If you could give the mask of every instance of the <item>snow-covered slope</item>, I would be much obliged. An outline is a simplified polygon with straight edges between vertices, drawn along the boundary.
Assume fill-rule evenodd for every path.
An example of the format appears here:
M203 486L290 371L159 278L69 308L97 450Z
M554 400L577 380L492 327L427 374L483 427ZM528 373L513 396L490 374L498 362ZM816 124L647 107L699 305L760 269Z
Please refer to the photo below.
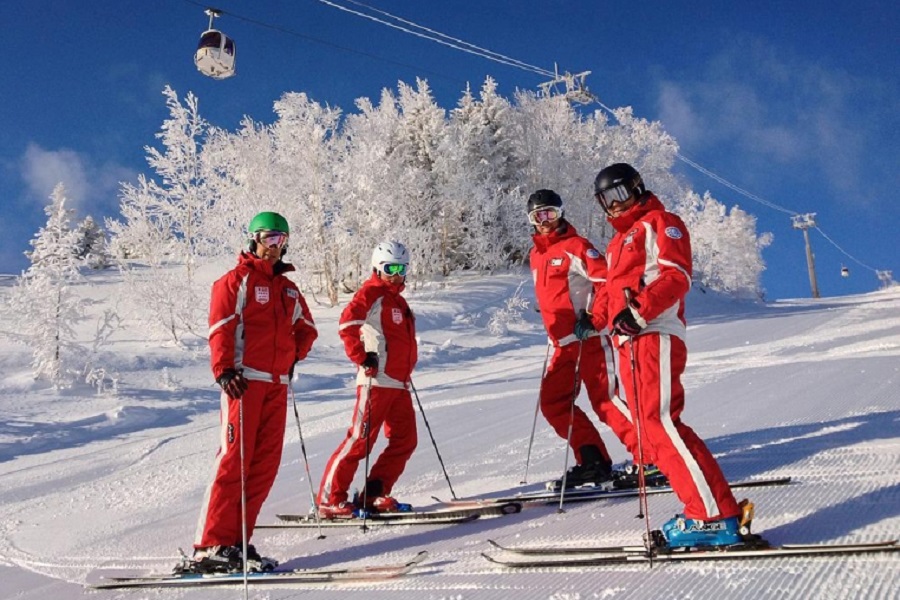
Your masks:
M95 565L169 567L180 545L188 549L217 444L218 395L210 380L204 342L180 350L145 341L142 330L128 321L103 350L102 362L119 379L117 392L98 395L88 388L54 391L30 379L27 348L0 340L0 579L1 599L136 598L238 598L240 589L197 589L160 592L84 591L84 576ZM693 293L690 299L688 402L685 419L708 443L731 480L789 474L797 484L749 491L758 508L755 529L773 542L871 541L900 536L900 288L859 296L750 305ZM403 527L368 531L332 530L320 541L315 530L259 530L253 540L263 552L298 568L396 561L426 548L431 556L412 576L387 584L252 589L255 598L477 599L700 598L896 598L900 583L900 555L792 559L583 569L506 571L481 559L489 538L508 544L589 544L638 543L643 529L635 499L573 505L560 515L554 506L527 508L522 514L446 527ZM429 284L407 294L418 319L421 361L413 379L457 497L532 489L563 471L563 442L539 419L526 487L521 485L546 344L537 314L499 314L521 284L523 297L532 298L528 274L518 273L485 278L462 277L441 286ZM327 459L346 430L353 399L352 370L335 333L340 308L312 307L321 334L294 387L315 487ZM293 415L289 410L283 465L260 522L275 522L275 512L307 512L311 496ZM394 494L423 507L452 495L421 417L419 446ZM93 276L85 293L99 301L90 310L96 314L115 301L118 277L110 273ZM658 525L681 507L674 496L664 495L650 498L651 522ZM602 429L615 460L626 459L624 448Z

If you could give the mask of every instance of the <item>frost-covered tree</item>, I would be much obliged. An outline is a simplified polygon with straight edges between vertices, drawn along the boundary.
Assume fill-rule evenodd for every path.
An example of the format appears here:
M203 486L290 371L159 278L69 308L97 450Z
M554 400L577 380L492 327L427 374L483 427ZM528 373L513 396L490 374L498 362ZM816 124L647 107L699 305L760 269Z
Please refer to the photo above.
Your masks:
M77 236L76 257L84 261L85 265L93 269L104 269L112 264L112 259L107 248L107 239L104 231L90 215L77 225L76 232Z
M756 219L736 206L729 210L706 192L702 198L692 192L682 214L692 238L692 249L694 260L694 281L704 287L738 296L759 297L758 282L765 267L761 255L762 250L771 243L771 235L756 236Z
M455 251L459 258L455 266L464 268L491 269L506 265L512 260L520 259L527 248L529 229L522 215L520 181L526 160L518 154L513 135L513 109L508 101L498 95L496 82L488 76L481 90L479 99L475 99L468 88L450 116L449 130L438 155L438 166L443 174L444 187L442 193L445 202L456 208L456 216L461 226Z
M234 133L205 124L191 95L183 103L166 87L170 118L163 124L163 150L147 149L156 178L144 176L122 188L122 223L109 224L117 256L141 257L148 268L143 284L153 287L142 291L138 279L131 289L148 296L143 304L161 312L154 320L171 333L187 330L204 308L191 283L190 269L194 259L232 254L246 245L246 224L259 209L284 213L293 227L287 259L297 263L299 284L312 293L322 291L333 304L339 290L351 291L370 273L369 256L377 241L399 239L412 251L410 282L462 268L490 271L523 260L531 241L524 208L527 195L539 188L553 188L563 197L567 218L601 249L613 233L593 198L593 178L601 168L614 162L631 162L667 207L694 223L698 270L706 285L734 293L757 292L763 267L759 253L767 242L740 210L713 218L713 204L700 210L691 191L672 171L678 146L659 123L636 118L629 107L616 109L611 117L602 112L582 115L563 98L519 91L511 102L499 96L495 80L487 77L477 97L467 88L449 116L436 102L424 79L413 86L400 82L396 93L383 89L377 105L365 98L357 99L355 112L344 115L299 93L286 93L275 105L276 120L270 126L245 118ZM188 265L188 282L161 274L172 262ZM704 227L708 220L719 227Z
M342 156L342 140L337 136L342 111L311 102L306 94L285 94L274 106L279 119L271 129L275 147L275 164L279 174L280 195L289 199L282 213L301 235L291 236L290 253L304 257L297 267L306 276L319 278L332 305L337 303L340 280L342 275L340 261L342 238L334 226L341 209L341 198L336 189L335 181Z
M203 226L212 205L212 199L205 191L201 154L203 133L208 126L199 113L197 97L188 93L183 105L174 91L168 85L163 90L170 114L156 137L162 141L163 150L147 146L148 162L160 179L160 183L141 174L137 185L123 184L120 209L124 222L107 220L107 227L116 237L115 247L119 257L141 259L141 269L133 270L133 264L122 262L121 267L129 284L126 289L144 310L142 317L145 323L179 343L185 332L202 336L206 295L199 289L195 274L195 263L198 257L218 254L218 242L208 237Z
M55 388L72 383L76 358L84 352L76 341L73 324L84 316L84 302L73 292L73 286L84 282L79 270L80 261L76 255L79 239L78 233L71 228L72 211L65 206L67 200L64 185L59 182L50 196L51 203L44 209L49 219L30 242L32 249L28 254L32 264L18 279L11 306L17 317L16 339L28 345L32 352L32 370L35 377L48 380Z

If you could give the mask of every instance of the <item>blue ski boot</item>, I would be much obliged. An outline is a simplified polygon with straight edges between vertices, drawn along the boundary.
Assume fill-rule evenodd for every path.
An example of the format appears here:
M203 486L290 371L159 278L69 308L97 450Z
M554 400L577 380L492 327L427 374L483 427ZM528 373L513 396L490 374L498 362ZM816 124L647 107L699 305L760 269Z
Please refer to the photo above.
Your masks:
M741 543L743 539L739 531L740 527L738 516L712 521L705 521L686 518L683 514L679 514L661 526L666 545L670 548L728 546Z

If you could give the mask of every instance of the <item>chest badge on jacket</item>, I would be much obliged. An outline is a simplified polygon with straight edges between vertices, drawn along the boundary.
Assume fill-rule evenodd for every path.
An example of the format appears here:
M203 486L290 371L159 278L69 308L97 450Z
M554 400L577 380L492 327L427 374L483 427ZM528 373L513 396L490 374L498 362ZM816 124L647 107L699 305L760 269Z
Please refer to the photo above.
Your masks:
M257 302L261 304L265 304L269 301L270 295L270 289L266 286L255 286L255 298Z
M552 267L557 267L562 266L564 262L564 258L554 258L550 260L549 265Z
M403 321L403 317L402 310L398 308L392 308L392 319L394 323L400 325Z

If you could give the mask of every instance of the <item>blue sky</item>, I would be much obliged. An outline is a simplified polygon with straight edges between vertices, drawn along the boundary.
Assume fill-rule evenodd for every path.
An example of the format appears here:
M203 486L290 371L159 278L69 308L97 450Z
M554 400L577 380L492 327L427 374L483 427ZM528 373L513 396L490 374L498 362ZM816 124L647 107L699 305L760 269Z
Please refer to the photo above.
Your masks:
M769 299L810 295L802 233L791 228L790 213L816 213L820 231L810 231L820 292L825 297L878 289L874 269L889 269L900 281L900 206L900 72L898 68L900 11L889 2L761 1L751 3L524 0L441 1L374 0L368 5L545 70L592 71L586 83L607 107L632 106L638 116L660 121L679 141L682 155L776 207L751 200L682 162L675 167L700 193L707 189L728 206L736 204L758 217L760 230L774 233L774 243L763 253L768 267L762 279ZM264 123L273 121L272 104L285 91L304 91L314 100L352 111L355 97L377 98L382 88L426 77L443 109L452 109L468 81L476 88L491 74L507 97L517 88L536 89L543 76L439 45L338 9L321 0L221 1L214 5L226 12L216 25L237 41L238 76L221 82L202 77L192 65L193 49L207 22L202 3L191 0L119 1L9 0L0 4L0 54L5 58L0 74L0 201L8 220L0 248L0 272L17 272L28 265L21 254L45 219L42 209L54 184L63 180L81 216L115 215L117 184L147 170L144 151L167 116L161 89L168 83L182 96L191 91L199 97L201 114L216 125L234 130L244 114ZM357 1L333 0L353 10L372 13ZM839 276L842 264L852 271L849 279Z

